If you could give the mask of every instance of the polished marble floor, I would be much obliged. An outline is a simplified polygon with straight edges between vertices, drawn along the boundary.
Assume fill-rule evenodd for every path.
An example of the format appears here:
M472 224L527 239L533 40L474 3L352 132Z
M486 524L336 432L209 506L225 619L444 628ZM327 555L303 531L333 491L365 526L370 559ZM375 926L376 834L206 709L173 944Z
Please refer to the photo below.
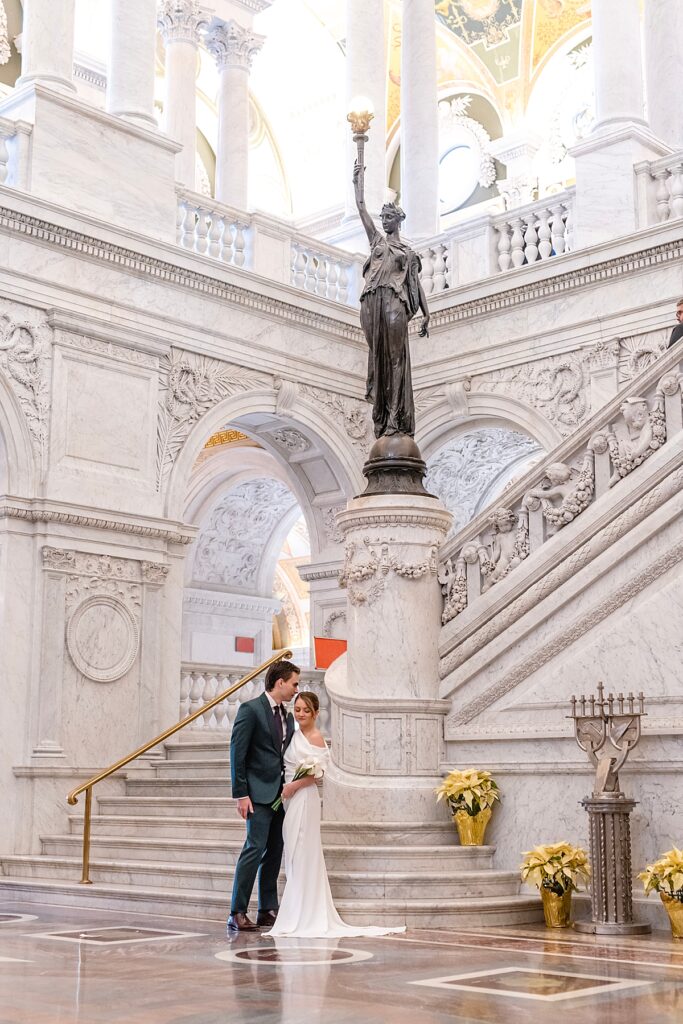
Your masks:
M0 1024L277 1024L556 1024L667 1024L683 1024L683 943L674 943L664 931L636 939L598 939L569 932L553 933L540 927L472 932L420 931L377 939L311 940L276 940L245 934L229 942L221 926L203 921L26 904L0 904Z

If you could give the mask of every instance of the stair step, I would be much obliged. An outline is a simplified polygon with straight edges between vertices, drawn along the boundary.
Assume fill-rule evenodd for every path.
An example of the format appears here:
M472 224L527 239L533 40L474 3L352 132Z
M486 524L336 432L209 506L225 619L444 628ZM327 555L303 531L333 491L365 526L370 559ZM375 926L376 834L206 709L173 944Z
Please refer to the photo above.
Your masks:
M229 755L229 737L224 735L219 738L209 740L199 736L195 739L186 742L170 741L163 744L169 761L184 760L207 760L222 759Z
M223 932L228 909L227 897L218 893L209 893L187 888L181 890L164 887L138 887L124 884L98 883L88 886L36 876L18 876L0 880L0 894L5 900L113 910L124 912L170 915L203 920L207 930L213 931L209 923L215 922L217 931ZM365 900L337 900L336 906L343 919L352 924L406 925L409 929L430 928L482 928L536 923L543 920L542 903L536 894L507 896L467 898L440 901L424 900L386 899L379 903Z
M181 779L161 778L147 775L133 778L129 775L126 782L126 795L134 797L156 796L161 797L191 797L195 795L203 797L231 797L231 786L228 774L217 773L213 776L185 777Z
M227 795L223 797L183 796L178 795L174 797L168 796L123 796L119 797L101 796L97 801L99 811L104 814L129 813L137 810L147 816L183 815L189 817L202 817L210 815L237 817L236 801Z
M148 814L146 809L148 805L144 798L137 798L135 808L129 808L130 798L104 798L105 803L117 799L116 814L99 813L92 818L92 834L108 835L172 837L194 839L244 839L244 824L238 816L233 801L233 809L220 805L221 814L214 817ZM450 823L433 823L423 824L327 822L322 821L323 844L370 847L383 846L405 847L440 846L452 849L470 850L472 856L491 857L495 848L491 846L463 848L458 846L455 829ZM83 812L68 816L73 834L82 834ZM139 808L140 814L125 813L126 808L133 810Z
M492 867L492 848L434 846L430 847L357 847L324 844L325 858L329 871L458 871L485 870ZM91 841L91 858L98 860L139 860L152 861L178 857L188 864L234 866L244 843L244 830L242 826L240 833L228 839L182 838L151 838L147 835L129 837L106 834L93 834ZM79 857L82 845L82 835L41 836L42 852L48 857Z
M229 757L224 757L212 759L204 758L170 760L158 762L153 765L153 773L145 769L128 769L128 778L143 779L148 778L185 780L183 779L208 778L213 781L230 779L230 762Z
M431 872L388 873L384 871L358 871L328 872L333 898L348 898L372 900L401 899L408 901L415 899L450 900L461 898L512 896L519 892L520 884L518 872L485 870L457 872L438 870ZM153 862L91 859L90 872L92 881L154 887L163 884L170 888L197 888L203 891L229 893L232 882L232 869L226 865L187 864L181 861ZM1 865L4 875L55 879L78 878L80 874L80 857L14 856L2 857Z

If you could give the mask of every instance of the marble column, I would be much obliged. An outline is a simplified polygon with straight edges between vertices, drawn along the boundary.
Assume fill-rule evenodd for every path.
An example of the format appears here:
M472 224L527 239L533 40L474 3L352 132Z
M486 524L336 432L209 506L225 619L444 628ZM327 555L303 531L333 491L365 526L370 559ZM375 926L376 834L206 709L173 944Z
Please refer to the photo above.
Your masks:
M196 79L197 75L199 30L207 23L207 14L199 5L198 0L162 0L158 13L158 26L163 37L166 51L163 126L165 133L182 144L183 148L176 158L176 180L194 191L196 172Z
M366 160L365 185L366 204L372 216L377 217L385 200L386 174L386 88L387 80L384 5L363 0L346 0L346 79L347 107L356 96L366 97L373 103L374 115L365 149ZM346 212L349 217L356 216L356 205L351 173L356 154L355 146L349 131L347 152L348 174Z
M219 72L218 119L218 140L216 170L216 199L239 210L246 210L248 201L249 98L249 73L254 57L263 45L264 37L255 34L232 20L224 21L215 17L205 38L207 48L215 58Z
M325 817L330 820L379 821L434 821L440 816L433 797L443 756L443 726L450 702L439 699L438 644L441 622L442 600L437 577L437 554L453 519L438 498L393 494L354 498L336 520L345 539L345 562L340 579L347 592L348 654L334 663L325 676L332 707L333 764L325 780Z
M592 133L569 150L576 166L576 204L574 220L574 249L603 243L620 235L627 235L642 226L645 214L641 207L634 168L636 164L665 155L668 150L649 129L644 119L644 105L639 0L599 0L593 7L593 52L596 122Z
M680 46L683 35L683 4L678 0L658 0L644 5L644 25L646 102L649 125L655 136L675 150L683 150L683 66L681 62Z
M438 232L439 218L438 175L439 152L436 52L436 21L433 0L403 0L403 17L401 63L401 205L407 216L404 232L413 239L431 236Z
M156 34L156 0L111 0L111 28L106 101L106 110L142 127L157 128L154 112L155 56Z
M606 126L626 122L644 122L644 105L639 0L600 0L592 5L593 57L595 88L596 131Z
M74 92L73 75L75 0L32 0L25 0L23 17L21 77L17 81L18 86L30 83L44 84L61 91Z

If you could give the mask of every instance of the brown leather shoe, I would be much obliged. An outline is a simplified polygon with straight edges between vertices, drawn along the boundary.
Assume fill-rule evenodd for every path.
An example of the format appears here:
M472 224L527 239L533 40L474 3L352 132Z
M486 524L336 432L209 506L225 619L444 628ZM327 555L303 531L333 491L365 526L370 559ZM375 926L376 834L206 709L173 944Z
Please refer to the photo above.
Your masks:
M246 913L238 912L232 912L228 919L227 926L228 930L251 931L257 930L257 924L254 924L249 918Z
M272 927L277 919L278 911L276 910L259 910L257 914L257 926L262 927Z

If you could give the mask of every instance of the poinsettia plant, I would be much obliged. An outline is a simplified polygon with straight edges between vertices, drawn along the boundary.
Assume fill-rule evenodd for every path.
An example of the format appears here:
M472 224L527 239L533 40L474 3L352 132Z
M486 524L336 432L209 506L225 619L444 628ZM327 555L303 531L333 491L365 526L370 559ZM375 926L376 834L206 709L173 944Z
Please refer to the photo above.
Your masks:
M450 810L453 815L458 811L465 810L469 816L474 816L484 809L492 807L495 800L500 799L499 788L488 771L471 768L451 771L436 790L437 802L443 799L447 801Z
M652 891L662 893L679 902L683 903L683 850L674 847L652 865L650 865L637 876L642 880L646 894Z
M566 842L552 844L540 845L522 854L524 859L520 866L522 881L534 884L539 889L547 889L560 896L578 889L578 883L582 881L588 882L590 875L590 868L585 850Z

